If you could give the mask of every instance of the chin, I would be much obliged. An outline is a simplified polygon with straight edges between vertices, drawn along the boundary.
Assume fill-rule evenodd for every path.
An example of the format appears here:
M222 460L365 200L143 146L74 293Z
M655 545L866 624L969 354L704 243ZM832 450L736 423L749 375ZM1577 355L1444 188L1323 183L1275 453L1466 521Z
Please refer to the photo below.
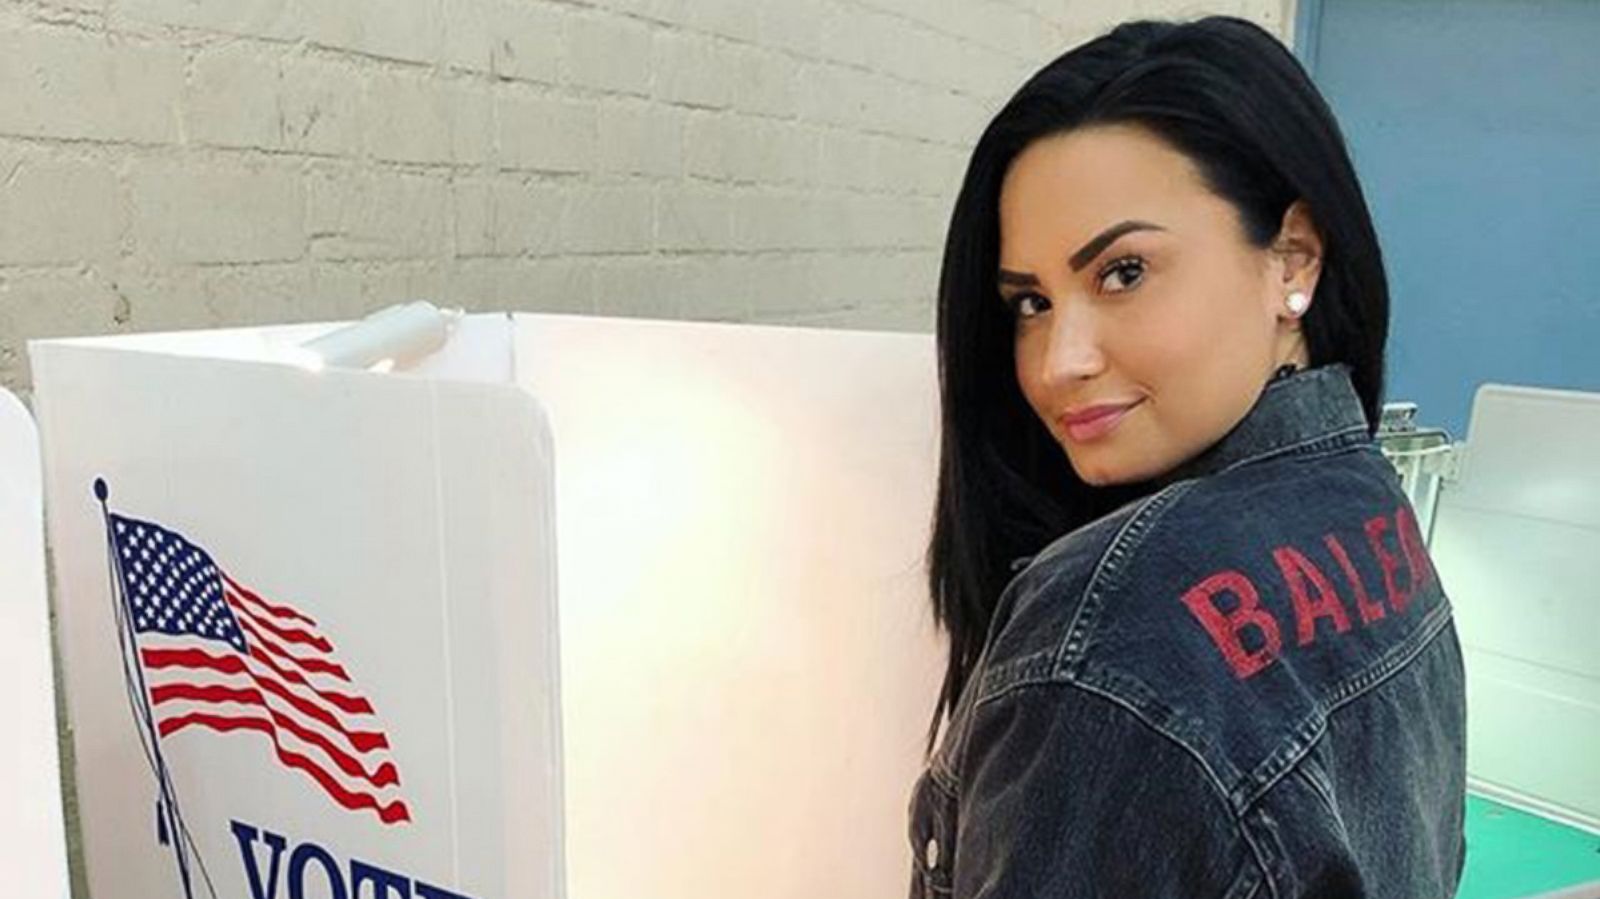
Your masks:
M1165 470L1146 470L1148 466L1140 466L1132 463L1132 460L1118 460L1110 458L1094 458L1078 459L1069 455L1069 459L1079 479L1089 486L1098 487L1108 487L1139 482L1158 476Z
M1106 464L1105 460L1081 460L1069 454L1069 459L1078 478L1086 484L1096 487L1113 486L1126 480L1120 474L1116 466Z

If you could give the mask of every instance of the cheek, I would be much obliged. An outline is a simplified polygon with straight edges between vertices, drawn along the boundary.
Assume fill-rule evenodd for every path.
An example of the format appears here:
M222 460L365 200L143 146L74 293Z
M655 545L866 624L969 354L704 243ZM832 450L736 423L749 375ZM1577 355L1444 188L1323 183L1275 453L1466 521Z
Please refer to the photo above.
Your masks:
M1117 310L1113 323L1102 331L1102 350L1119 386L1145 393L1159 400L1185 391L1193 377L1216 351L1216 315L1209 305L1173 290L1170 295L1144 295Z
M1139 308L1122 348L1131 365L1137 365L1152 382L1152 388L1182 392L1205 389L1218 373L1238 369L1254 372L1271 351L1273 343L1273 321L1264 313L1259 282L1237 267L1221 266L1213 270L1194 274L1167 284L1158 299Z
M1042 366L1045 349L1044 342L1035 336L1020 335L1013 343L1014 368L1017 381L1028 404L1037 414L1046 391L1043 382Z
M1178 461L1220 438L1246 412L1260 388L1260 374L1269 364L1274 345L1272 323L1262 314L1257 285L1234 277L1204 290L1191 289L1152 304L1130 325L1118 347L1117 362L1126 376L1139 384L1152 396L1142 452L1152 454L1151 465Z

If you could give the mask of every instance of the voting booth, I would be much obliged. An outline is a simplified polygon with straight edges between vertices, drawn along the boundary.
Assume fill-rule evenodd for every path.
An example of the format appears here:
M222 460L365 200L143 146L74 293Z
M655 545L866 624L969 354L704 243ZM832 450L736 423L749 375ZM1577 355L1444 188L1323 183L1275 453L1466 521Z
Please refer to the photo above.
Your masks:
M935 483L937 384L930 336L537 315L467 315L438 353L381 371L307 367L299 348L333 324L37 342L31 348L45 467L63 684L75 753L85 875L94 897L598 899L813 896L871 899L903 892L910 868L905 813L943 665L922 571Z

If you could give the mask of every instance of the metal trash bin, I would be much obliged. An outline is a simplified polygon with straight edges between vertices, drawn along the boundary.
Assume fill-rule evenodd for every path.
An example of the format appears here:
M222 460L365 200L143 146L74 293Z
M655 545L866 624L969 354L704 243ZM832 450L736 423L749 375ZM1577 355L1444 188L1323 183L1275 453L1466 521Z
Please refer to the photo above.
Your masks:
M1431 540L1434 515L1441 487L1455 476L1458 468L1461 446L1453 442L1446 429L1434 427L1418 427L1416 421L1417 405L1410 402L1395 402L1384 405L1376 438L1383 453L1395 467L1401 478L1402 486L1417 514L1418 526L1426 542Z

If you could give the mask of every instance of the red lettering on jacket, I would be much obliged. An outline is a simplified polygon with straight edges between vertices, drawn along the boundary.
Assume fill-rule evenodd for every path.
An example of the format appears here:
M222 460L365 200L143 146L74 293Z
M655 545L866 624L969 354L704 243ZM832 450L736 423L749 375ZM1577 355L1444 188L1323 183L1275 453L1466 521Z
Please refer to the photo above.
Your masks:
M1237 677L1243 679L1254 675L1271 663L1281 650L1281 637L1277 623L1273 616L1260 607L1258 592L1248 578L1238 571L1225 570L1210 576L1186 592L1181 599L1206 630ZM1247 627L1259 628L1265 643L1254 651L1246 650L1240 632ZM1215 599L1221 592L1232 592L1239 602L1231 612L1224 613L1217 607Z
M1380 566L1391 609L1398 614L1404 612L1411 596L1410 591L1402 591L1398 588L1394 576L1398 568L1398 560L1383 543L1382 535L1390 526L1387 516L1378 516L1367 521L1363 527L1372 551Z
M1364 625L1383 618L1386 613L1382 605L1372 601L1364 585L1347 552L1335 535L1330 533L1324 536L1324 543L1341 568L1354 594L1357 607Z
M1283 651L1279 619L1263 604L1255 584L1239 570L1227 569L1205 578L1183 594L1182 601L1206 631L1237 678L1246 679L1267 668ZM1382 576L1389 608L1372 598L1343 543L1332 533L1323 535L1323 544L1341 570L1353 594L1363 627L1384 619L1389 612L1402 615L1419 592L1438 578L1410 505L1402 504L1393 514L1369 518L1361 526ZM1292 545L1282 545L1270 553L1287 588L1295 619L1297 644L1302 647L1316 642L1318 621L1329 618L1337 635L1351 630L1351 620L1342 597L1327 575L1305 554ZM1232 593L1235 600L1230 612L1218 608L1217 598L1224 593ZM1251 629L1260 633L1256 649L1246 649L1245 634ZM1397 577L1403 560L1407 576L1403 589Z
M1350 620L1335 590L1325 575L1302 553L1290 546L1281 546L1273 551L1273 557L1289 588L1295 613L1298 645L1304 646L1314 641L1316 624L1318 618L1331 618L1337 633L1344 633L1350 629ZM1308 579L1317 594L1315 598L1309 595L1307 588Z

